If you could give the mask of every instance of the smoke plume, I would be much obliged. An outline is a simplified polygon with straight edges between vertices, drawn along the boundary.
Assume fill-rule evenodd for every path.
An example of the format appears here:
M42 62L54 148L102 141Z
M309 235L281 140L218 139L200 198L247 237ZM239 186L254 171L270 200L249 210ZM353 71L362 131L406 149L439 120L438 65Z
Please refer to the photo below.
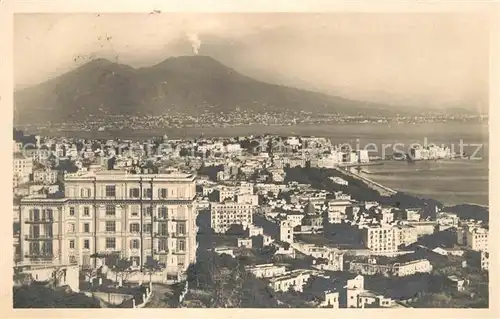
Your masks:
M189 41L190 41L193 51L194 55L198 55L201 44L201 42L196 33L188 33L187 36Z

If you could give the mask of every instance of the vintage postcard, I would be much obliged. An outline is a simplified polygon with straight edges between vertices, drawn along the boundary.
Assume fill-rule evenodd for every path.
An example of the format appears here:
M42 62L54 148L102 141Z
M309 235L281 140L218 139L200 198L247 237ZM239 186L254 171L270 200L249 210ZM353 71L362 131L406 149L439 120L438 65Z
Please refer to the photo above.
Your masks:
M10 290L11 316L36 316L21 309L72 308L145 308L281 308L303 308L327 316L344 309L371 311L385 317L423 308L453 308L459 316L492 316L497 305L492 300L498 248L490 213L492 146L490 142L493 84L492 58L496 6L468 6L463 10L428 10L424 7L389 10L333 9L261 6L254 12L249 4L207 8L160 6L90 8L29 6L10 3L12 62L11 72L12 108L5 160L7 188L5 203L12 201L13 220L12 237L5 235L7 268L6 290ZM78 316L96 315L80 311Z

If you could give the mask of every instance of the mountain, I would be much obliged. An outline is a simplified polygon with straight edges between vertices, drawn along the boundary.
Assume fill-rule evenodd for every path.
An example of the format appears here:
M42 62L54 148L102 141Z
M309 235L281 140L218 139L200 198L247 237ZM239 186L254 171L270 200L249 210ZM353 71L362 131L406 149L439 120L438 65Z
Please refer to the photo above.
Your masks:
M137 69L103 59L94 60L65 74L38 85L15 92L15 124L35 123L45 121L58 121L82 119L89 116L103 116L112 114L135 115L156 115L178 112L195 115L205 112L217 113L234 111L238 106L240 110L251 110L255 112L269 111L273 112L306 111L316 113L367 114L394 113L394 109L386 105L351 100L309 91L260 82L243 75L208 56L183 56L173 57L153 66Z

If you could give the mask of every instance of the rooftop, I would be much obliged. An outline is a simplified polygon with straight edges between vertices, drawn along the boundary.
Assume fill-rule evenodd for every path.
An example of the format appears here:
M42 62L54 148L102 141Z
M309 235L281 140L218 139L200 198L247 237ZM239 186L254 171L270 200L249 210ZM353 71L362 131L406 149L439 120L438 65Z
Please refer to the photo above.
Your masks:
M126 171L120 170L106 170L104 171L80 172L76 173L66 174L65 181L92 180L94 179L99 180L137 180L141 179L150 180L152 179L157 180L169 180L190 181L194 181L196 176L193 174L183 173L177 172L165 174L136 174L130 173Z

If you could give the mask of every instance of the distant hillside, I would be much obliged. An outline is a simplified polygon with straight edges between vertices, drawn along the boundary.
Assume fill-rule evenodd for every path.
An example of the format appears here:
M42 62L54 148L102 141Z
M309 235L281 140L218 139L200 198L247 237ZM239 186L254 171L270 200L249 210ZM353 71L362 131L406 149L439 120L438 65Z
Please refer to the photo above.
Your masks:
M260 82L243 75L207 56L184 56L171 58L151 67L135 69L129 66L115 63L102 59L92 61L74 70L41 84L15 92L15 123L20 124L83 118L89 116L104 116L108 114L141 115L152 115L167 114L174 111L194 115L204 112L230 112L238 107L242 110L287 112L288 111L307 111L315 113L372 114L391 113L395 111L391 107L379 104L355 101L314 92Z

